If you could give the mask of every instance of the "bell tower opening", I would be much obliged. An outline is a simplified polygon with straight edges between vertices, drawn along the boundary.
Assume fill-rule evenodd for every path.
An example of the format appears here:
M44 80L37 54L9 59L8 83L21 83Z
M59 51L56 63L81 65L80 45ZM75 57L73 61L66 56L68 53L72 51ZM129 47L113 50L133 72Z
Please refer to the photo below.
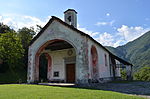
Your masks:
M70 25L75 26L73 27L77 28L77 12L73 9L69 9L65 11L64 14L64 18L65 22L69 24Z

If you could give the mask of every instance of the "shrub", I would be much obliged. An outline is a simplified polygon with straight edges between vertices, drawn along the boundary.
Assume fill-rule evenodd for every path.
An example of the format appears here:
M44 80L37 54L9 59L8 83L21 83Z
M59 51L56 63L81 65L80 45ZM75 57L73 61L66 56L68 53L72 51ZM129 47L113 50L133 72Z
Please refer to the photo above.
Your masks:
M150 81L150 67L144 67L142 68L137 72L134 74L134 80L148 81Z
M122 80L127 80L127 78L126 69L121 69L121 76Z

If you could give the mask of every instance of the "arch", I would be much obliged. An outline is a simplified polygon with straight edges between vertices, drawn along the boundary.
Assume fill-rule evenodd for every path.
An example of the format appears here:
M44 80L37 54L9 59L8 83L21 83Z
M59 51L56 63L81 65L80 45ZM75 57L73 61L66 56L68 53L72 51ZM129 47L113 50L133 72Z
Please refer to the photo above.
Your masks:
M52 65L52 61L51 56L47 53L41 53L39 57L40 58L39 61L40 59L39 64L39 80L42 81L48 81L51 76L50 74ZM43 61L44 61L44 62L43 63Z
M76 52L77 52L77 46L79 46L74 44L74 43L67 39L61 38L60 37L56 39L55 38L53 39L47 40L38 46L40 47L36 48L38 49L34 51L37 52L35 54L36 56L36 54L41 52L43 49L45 47L49 44L54 42L57 41L65 41L69 43L71 45L72 45Z
M91 63L92 67L91 74L93 80L97 80L98 78L98 55L96 47L93 45L91 47L91 61L92 65Z
M50 55L48 53L44 53L48 61L48 62L47 66L48 64L47 69L47 79L50 80L51 76L52 63L52 59Z
M77 52L76 48L74 44L67 40L59 39L55 39L47 41L45 43L40 46L36 52L35 57L35 65L34 76L34 80L38 82L39 80L39 57L41 53L48 45L53 43L57 41L64 41L70 44L75 50L75 56L77 56ZM52 60L51 56L47 53L45 53L45 54L48 59L48 69L47 73L48 71L47 76L49 81L51 78L51 72L50 72L52 68ZM75 66L76 68L76 63Z

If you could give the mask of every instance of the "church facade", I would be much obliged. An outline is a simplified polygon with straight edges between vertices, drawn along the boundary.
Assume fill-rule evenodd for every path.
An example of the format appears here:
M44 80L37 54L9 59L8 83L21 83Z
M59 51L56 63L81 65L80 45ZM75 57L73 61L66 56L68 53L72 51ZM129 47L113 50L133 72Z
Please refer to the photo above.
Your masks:
M28 54L28 65L27 82L30 83L39 82L43 80L44 79L49 82L54 82L75 83L92 83L105 82L113 80L120 78L121 74L120 73L120 68L122 67L126 68L128 76L132 76L132 64L131 64L116 56L109 51L103 46L87 34L77 29L77 13L76 11L72 9L68 9L68 10L64 12L64 21L54 16L52 16L52 17L49 21L42 29L33 39L30 44ZM45 57L46 62L42 64L43 60L42 61L42 57Z

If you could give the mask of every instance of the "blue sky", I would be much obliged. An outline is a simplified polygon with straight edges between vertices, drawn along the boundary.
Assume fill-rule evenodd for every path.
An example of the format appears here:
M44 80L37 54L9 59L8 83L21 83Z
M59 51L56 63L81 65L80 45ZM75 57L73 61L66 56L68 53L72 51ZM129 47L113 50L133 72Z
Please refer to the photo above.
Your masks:
M22 28L24 26L28 27L33 26L37 24L44 26L50 17L51 16L56 16L62 19L63 19L63 12L69 8L71 8L75 9L78 13L78 29L79 29L85 32L90 35L99 42L104 45L109 46L114 46L114 47L125 44L128 42L133 40L145 33L146 31L150 30L150 15L149 10L150 8L149 3L150 5L150 0L3 0L0 4L0 22L7 24L13 28L17 30L18 28Z

